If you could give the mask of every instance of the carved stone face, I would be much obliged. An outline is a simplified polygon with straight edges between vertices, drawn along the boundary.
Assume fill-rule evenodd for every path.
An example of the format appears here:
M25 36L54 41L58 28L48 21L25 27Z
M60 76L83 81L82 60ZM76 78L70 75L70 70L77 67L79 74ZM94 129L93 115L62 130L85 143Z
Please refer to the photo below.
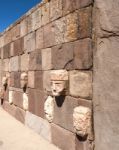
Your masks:
M68 72L65 70L55 70L51 71L51 88L53 96L57 96L64 95L67 89L68 76Z
M3 77L2 80L2 86L7 86L8 80L8 78L7 77Z
M21 76L21 88L26 88L27 86L28 81L28 77L27 73L22 73Z
M9 103L12 104L13 102L13 91L9 91Z
M66 81L51 81L51 88L53 96L59 96L63 94L63 93L66 89Z
M48 97L45 102L44 106L44 110L46 118L50 123L53 121L54 105L53 97L49 96Z
M88 107L78 106L80 107L76 107L74 110L73 117L73 121L74 129L77 135L82 136L80 137L84 137L88 135L90 131L91 125L91 111Z
M23 108L24 110L28 110L28 96L25 92L23 95Z

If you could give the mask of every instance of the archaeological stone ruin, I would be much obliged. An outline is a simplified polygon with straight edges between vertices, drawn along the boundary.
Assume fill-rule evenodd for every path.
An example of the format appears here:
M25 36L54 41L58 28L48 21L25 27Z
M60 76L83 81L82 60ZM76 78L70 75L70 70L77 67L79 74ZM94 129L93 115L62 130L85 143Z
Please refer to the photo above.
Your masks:
M119 150L119 68L119 0L45 0L30 10L13 24L7 28L4 32L0 34L0 97L1 107L26 126L32 129L45 139L57 146L62 150Z

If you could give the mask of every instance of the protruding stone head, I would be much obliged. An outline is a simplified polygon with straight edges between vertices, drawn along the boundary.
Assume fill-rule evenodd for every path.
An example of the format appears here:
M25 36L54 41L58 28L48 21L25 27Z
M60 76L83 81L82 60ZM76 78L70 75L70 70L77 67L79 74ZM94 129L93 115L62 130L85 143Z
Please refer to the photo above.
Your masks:
M9 99L8 100L11 105L13 102L13 91L9 91Z
M80 107L76 107L74 110L73 117L73 121L74 129L77 135L81 136L79 137L84 137L88 135L89 135L91 130L90 131L91 127L91 109L87 107L79 106Z
M21 76L21 88L26 88L27 86L28 81L28 77L27 73L22 73Z
M65 70L55 70L51 71L51 88L53 96L56 96L65 95L67 89L68 81L68 72Z
M6 87L8 83L8 78L9 77L5 76L2 78L2 86Z
M28 104L29 106L28 100L28 96L25 92L23 95L23 108L24 110L28 110Z
M50 123L53 121L54 109L54 102L53 97L49 96L48 97L45 102L44 106L44 110L46 118Z

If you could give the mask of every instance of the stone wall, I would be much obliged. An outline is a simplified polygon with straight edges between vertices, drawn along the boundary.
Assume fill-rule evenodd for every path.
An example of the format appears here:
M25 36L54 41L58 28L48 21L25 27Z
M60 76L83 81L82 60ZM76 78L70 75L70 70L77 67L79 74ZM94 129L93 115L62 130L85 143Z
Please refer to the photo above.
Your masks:
M1 89L0 91L1 101L3 108L20 121L37 132L46 139L59 147L63 150L93 150L93 134L92 111L92 75L93 63L92 56L93 51L92 46L92 16L93 4L92 0L49 0L41 3L31 10L12 25L1 34L0 39L0 85Z

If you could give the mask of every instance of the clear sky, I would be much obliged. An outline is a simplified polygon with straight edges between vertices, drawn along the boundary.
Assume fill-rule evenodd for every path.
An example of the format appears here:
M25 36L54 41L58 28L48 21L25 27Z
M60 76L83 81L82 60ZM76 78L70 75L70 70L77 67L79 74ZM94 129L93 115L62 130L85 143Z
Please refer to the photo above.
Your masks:
M1 32L5 29L11 24L13 23L20 17L24 14L31 8L40 2L42 0L0 0L0 32Z

